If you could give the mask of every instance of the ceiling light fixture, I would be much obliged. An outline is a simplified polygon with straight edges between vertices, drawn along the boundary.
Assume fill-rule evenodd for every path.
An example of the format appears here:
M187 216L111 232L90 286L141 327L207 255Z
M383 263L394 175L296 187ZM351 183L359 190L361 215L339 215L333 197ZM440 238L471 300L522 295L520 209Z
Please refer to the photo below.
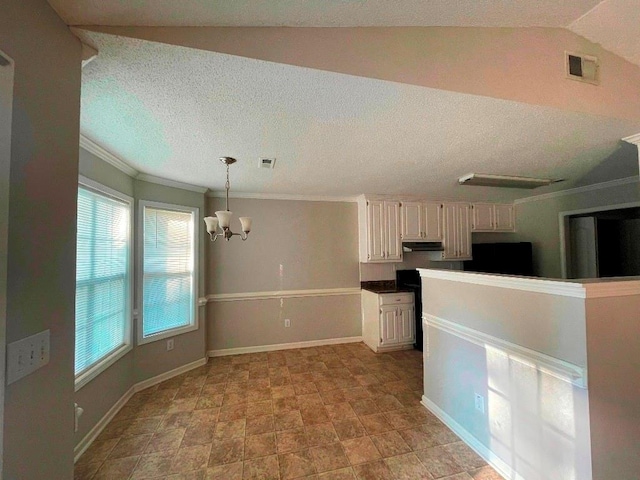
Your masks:
M215 217L205 217L204 220L208 234L209 234L211 241L216 241L219 237L223 237L228 241L232 236L236 235L240 236L243 241L246 240L251 229L252 219L249 217L239 217L243 234L233 233L230 228L230 222L232 214L229 210L229 191L230 187L229 178L229 166L237 162L236 158L229 157L221 157L219 160L226 165L227 172L225 188L226 188L226 211L215 211ZM222 229L222 233L217 233L218 225Z
M461 185L498 187L532 189L563 181L563 180L527 177L486 174L470 173L459 178L457 182Z

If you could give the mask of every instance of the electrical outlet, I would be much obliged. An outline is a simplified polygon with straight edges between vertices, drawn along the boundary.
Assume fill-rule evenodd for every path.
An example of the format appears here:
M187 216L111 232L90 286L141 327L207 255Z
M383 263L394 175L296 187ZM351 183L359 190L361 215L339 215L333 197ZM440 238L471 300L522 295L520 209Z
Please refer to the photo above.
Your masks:
M50 349L50 331L46 330L39 333L23 339L8 344L7 349L7 383L10 384L44 366L49 363Z
M167 340L167 347L166 345L167 351L170 351L174 349L174 339L172 338Z
M284 322L284 327L290 327L291 325L290 319L285 319Z
M477 393L474 394L475 409L484 414L485 412L485 406L484 397L481 395Z

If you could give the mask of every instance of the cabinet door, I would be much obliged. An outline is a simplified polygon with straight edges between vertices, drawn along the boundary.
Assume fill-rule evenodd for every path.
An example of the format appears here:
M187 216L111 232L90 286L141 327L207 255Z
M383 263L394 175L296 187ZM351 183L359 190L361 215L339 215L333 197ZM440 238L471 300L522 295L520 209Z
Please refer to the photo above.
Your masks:
M514 209L513 205L501 204L494 205L495 217L494 226L496 231L515 231L515 224Z
M457 245L458 259L463 260L470 260L472 256L471 246L472 242L471 233L471 209L469 204L460 204L457 209L457 222L458 230Z
M384 207L386 215L386 235L385 239L386 247L386 260L393 260L402 261L402 248L400 234L401 234L400 227L400 202L384 202Z
M493 204L481 203L476 203L472 205L472 232L489 231L494 231L494 208Z
M424 231L423 220L423 211L422 204L418 202L403 202L401 207L402 217L402 240L406 241L410 240L414 241L418 240L422 240Z
M367 201L367 228L368 250L368 259L372 261L384 260L385 256L385 213L384 202L380 201Z
M397 322L398 316L398 308L395 306L383 306L381 309L381 345L391 345L399 343L398 334Z
M443 221L444 231L443 242L444 250L442 253L444 259L453 259L457 258L457 239L458 235L457 220L457 204L444 203L443 206Z
M398 328L398 335L399 343L411 343L415 342L415 310L413 305L400 305L398 308L398 320L397 324Z
M424 217L423 238L427 241L442 241L443 237L443 207L441 203L424 203L422 207Z

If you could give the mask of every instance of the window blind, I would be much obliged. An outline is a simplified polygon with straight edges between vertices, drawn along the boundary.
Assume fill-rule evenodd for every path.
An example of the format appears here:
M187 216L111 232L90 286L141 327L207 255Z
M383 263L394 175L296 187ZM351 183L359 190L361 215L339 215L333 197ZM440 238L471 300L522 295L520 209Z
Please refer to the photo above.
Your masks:
M170 330L194 324L195 293L194 288L194 213L144 206L143 259L143 304L142 337L146 338Z
M76 319L75 374L80 375L121 347L129 343L128 334L130 295L130 204L81 186L78 192L77 232L76 287Z

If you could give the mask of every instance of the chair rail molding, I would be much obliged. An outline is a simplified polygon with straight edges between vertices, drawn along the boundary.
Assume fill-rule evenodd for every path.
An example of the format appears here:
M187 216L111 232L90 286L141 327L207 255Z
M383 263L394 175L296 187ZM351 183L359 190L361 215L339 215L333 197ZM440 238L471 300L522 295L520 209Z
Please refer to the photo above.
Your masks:
M221 294L210 294L206 296L207 302L224 302L235 301L258 300L290 298L316 297L348 295L361 294L361 287L349 287L347 288L317 289L295 290L268 291L256 292L229 293Z

